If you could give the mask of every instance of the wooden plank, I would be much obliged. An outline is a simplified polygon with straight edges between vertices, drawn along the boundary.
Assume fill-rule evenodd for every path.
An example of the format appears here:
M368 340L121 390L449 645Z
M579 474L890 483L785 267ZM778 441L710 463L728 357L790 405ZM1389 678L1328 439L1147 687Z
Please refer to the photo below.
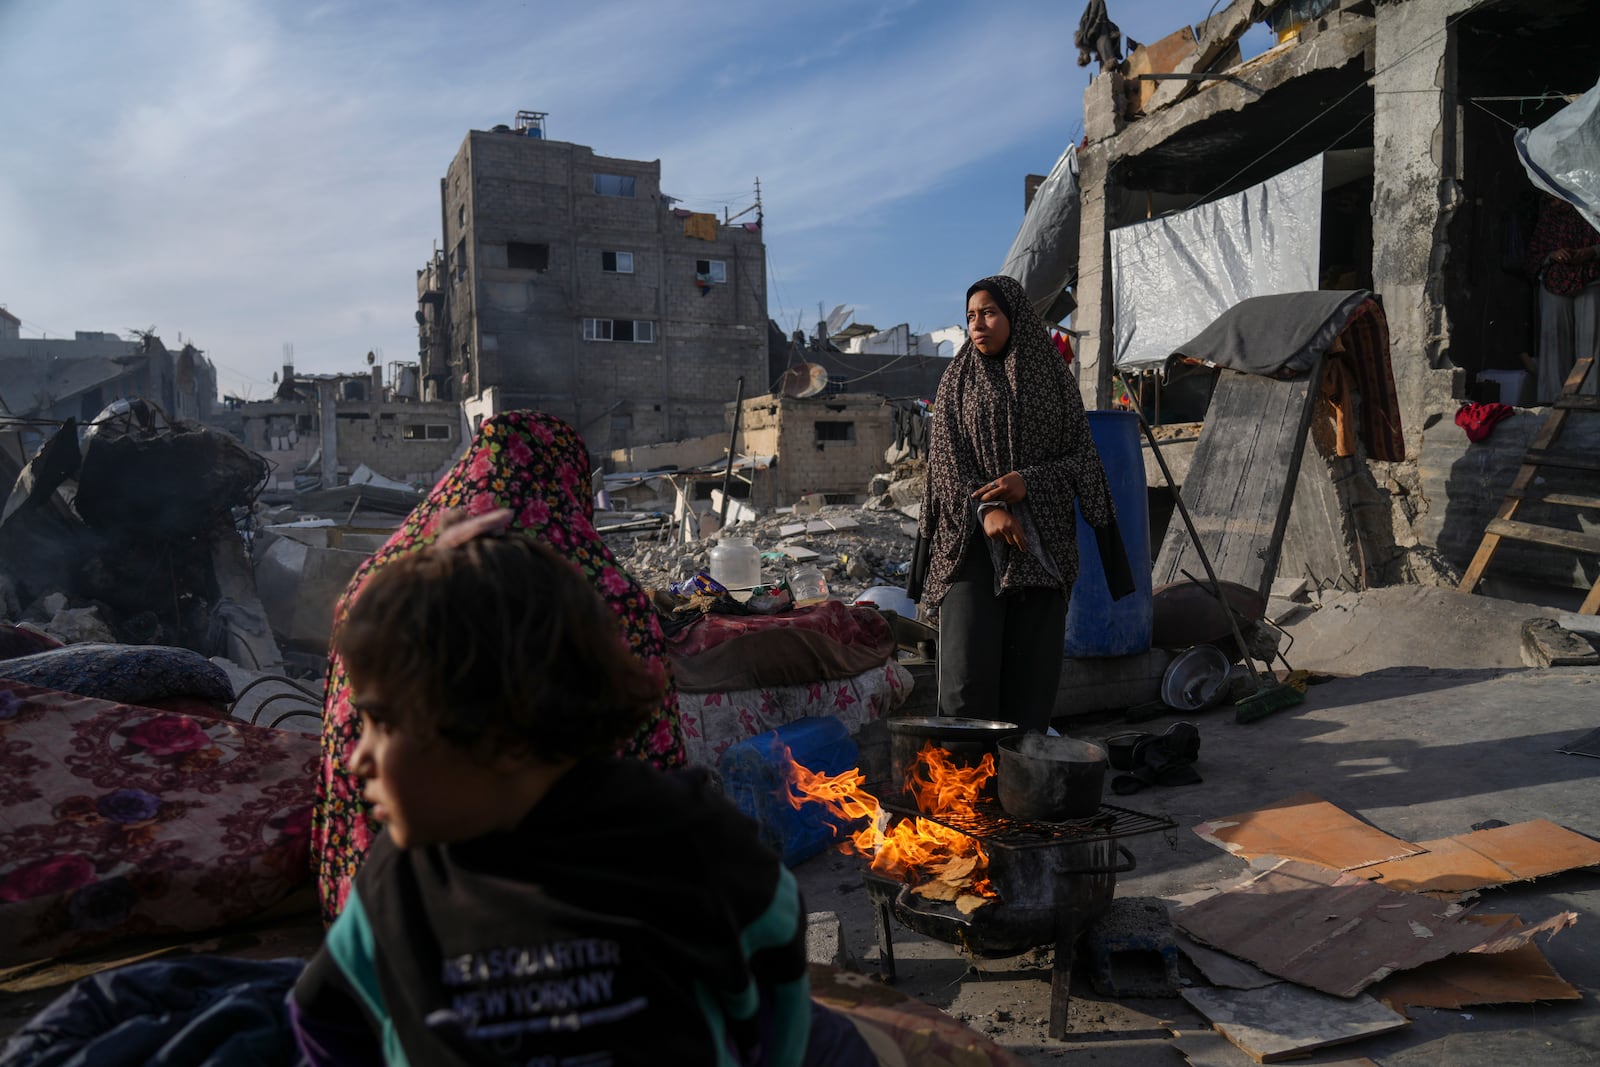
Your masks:
M1543 467L1594 472L1600 472L1600 458L1581 454L1557 452L1549 449L1531 448L1524 459L1527 464Z
M1183 989L1183 999L1213 1023L1214 1027L1258 1063L1272 1063L1305 1055L1314 1050L1408 1027L1408 1019L1368 995L1348 999L1322 994L1286 982L1253 990Z
M1600 396L1588 395L1581 396L1559 396L1554 403L1554 407L1581 412L1600 412Z
M1300 379L1285 381L1228 370L1221 371L1181 494L1219 579L1238 582L1265 595L1274 579L1302 462L1305 441L1322 369L1322 362ZM1180 517L1173 516L1153 573L1154 584L1183 580L1185 570L1204 580L1204 569Z
M1457 588L1469 594L1474 591L1499 546L1501 536L1487 531ZM1538 475L1538 465L1526 460L1508 489L1507 496L1493 520L1513 520L1521 501L1521 495L1531 486ZM1556 406L1546 417L1530 443L1528 455L1548 450L1560 436L1569 410ZM1577 360L1558 398L1578 394L1594 362L1592 356Z
M1569 530L1516 521L1495 519L1488 524L1488 533L1503 538L1538 543L1580 552L1600 553L1600 534Z
M1536 490L1520 492L1514 495L1525 502L1574 508L1600 509L1600 496L1592 496L1560 492L1551 492Z

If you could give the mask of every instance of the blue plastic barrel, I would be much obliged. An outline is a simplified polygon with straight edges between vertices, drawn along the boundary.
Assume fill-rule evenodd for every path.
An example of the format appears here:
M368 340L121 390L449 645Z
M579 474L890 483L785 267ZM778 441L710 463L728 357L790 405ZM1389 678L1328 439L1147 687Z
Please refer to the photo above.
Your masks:
M809 803L796 810L787 800L788 765L785 749L796 763L814 772L836 775L857 767L859 756L858 746L842 722L829 716L798 719L767 733L751 737L726 749L718 764L725 794L738 809L758 824L762 840L782 856L783 862L791 867L827 849L843 838L843 828L820 804Z
M1097 411L1087 413L1092 436L1107 474L1135 584L1134 591L1118 601L1112 601L1093 531L1079 512L1077 522L1079 573L1070 594L1063 653L1073 657L1108 657L1137 654L1149 649L1152 629L1152 597L1148 505L1138 417L1132 412Z

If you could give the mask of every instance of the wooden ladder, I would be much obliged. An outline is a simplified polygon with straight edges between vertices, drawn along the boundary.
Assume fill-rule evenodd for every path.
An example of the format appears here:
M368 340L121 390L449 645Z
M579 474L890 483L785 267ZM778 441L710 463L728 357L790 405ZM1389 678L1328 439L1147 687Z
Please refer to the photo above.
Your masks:
M1569 414L1600 414L1600 396L1579 394L1594 365L1594 356L1577 360L1553 407L1538 430L1495 518L1487 524L1485 535L1460 584L1460 591L1472 593L1483 576L1502 539L1539 543L1600 556L1600 534L1576 531L1518 521L1515 516L1523 501L1573 509L1600 510L1600 495L1542 491L1534 485L1541 467L1600 473L1600 457L1554 450ZM1596 582L1590 589L1579 611L1591 615L1600 613L1600 582Z

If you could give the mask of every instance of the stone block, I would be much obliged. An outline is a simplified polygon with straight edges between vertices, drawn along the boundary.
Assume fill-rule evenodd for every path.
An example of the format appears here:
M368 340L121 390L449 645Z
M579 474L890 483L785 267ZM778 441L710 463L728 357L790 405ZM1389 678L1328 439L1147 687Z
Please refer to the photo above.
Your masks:
M836 912L813 912L807 915L806 946L808 963L826 965L845 970L858 970L857 966L844 938L840 921Z
M1176 943L1164 901L1154 897L1128 897L1113 900L1106 913L1090 925L1084 937L1090 959L1092 983L1099 994L1116 997L1176 997L1181 984Z
M1600 654L1587 636L1567 630L1554 620L1546 618L1527 619L1521 626L1521 652L1524 665L1536 668L1570 666L1600 666Z

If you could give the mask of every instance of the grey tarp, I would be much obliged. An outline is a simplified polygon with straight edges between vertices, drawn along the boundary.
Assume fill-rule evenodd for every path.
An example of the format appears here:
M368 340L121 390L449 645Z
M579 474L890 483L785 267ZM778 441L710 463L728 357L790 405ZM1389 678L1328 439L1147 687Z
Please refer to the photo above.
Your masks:
M1515 151L1534 185L1573 204L1592 226L1600 231L1600 83L1535 129L1518 129L1514 135Z
M1022 286L1034 308L1050 322L1059 321L1048 314L1070 279L1078 264L1080 200L1076 146L1069 146L1036 192L999 273L1016 279Z
M1134 369L1161 366L1174 351L1233 306L1248 298L1268 294L1317 290L1325 159L1319 155L1237 194L1200 205L1177 214L1113 230L1110 235L1115 333L1115 366Z
M1306 371L1330 346L1358 307L1373 295L1369 290L1327 290L1277 294L1248 298L1229 309L1191 339L1174 347L1174 353L1223 367L1257 375L1289 377Z

